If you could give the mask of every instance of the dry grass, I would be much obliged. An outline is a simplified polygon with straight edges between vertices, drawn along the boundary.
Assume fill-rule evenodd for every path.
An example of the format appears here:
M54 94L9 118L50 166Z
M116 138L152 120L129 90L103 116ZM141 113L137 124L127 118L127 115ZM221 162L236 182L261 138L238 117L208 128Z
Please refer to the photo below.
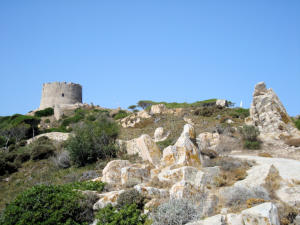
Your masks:
M258 154L258 156L263 157L267 157L272 158L272 155L270 153L264 152L262 152Z
M265 180L265 184L264 186L268 191L272 199L276 199L277 197L275 192L279 189L282 178L280 177L279 172L273 165L270 168L269 174L268 175Z
M246 203L248 208L254 207L256 205L261 204L267 201L265 199L255 198L251 198L247 200Z

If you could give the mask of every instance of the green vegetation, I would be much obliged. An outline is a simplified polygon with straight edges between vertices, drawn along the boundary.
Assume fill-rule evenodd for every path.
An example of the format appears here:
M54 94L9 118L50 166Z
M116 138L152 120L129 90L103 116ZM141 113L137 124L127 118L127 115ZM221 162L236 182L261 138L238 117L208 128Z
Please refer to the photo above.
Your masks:
M145 200L143 196L135 189L129 189L120 194L120 195L117 201L117 208L120 209L125 206L128 205L136 204L137 208L141 210L143 209L144 205L144 200Z
M217 99L209 99L207 100L199 101L192 103L185 103L187 102L182 103L172 102L173 103L163 102L157 102L149 100L142 100L137 103L138 107L140 107L144 109L151 107L153 105L159 104L163 104L168 108L172 109L173 108L180 108L197 107L214 106L216 102Z
M296 120L295 123L296 127L300 130L300 118Z
M259 149L260 147L260 143L257 138L259 134L259 130L254 126L252 126L244 125L240 130L240 132L243 138L244 142L244 148L249 149Z
M36 117L32 116L28 116L19 114L13 114L15 115L11 116L0 117L0 133L1 139L0 141L1 145L0 147L7 147L11 144L21 141L24 138L29 138L33 137L37 132L38 134L38 124L40 123L40 119Z
M112 120L107 117L103 116L94 122L89 122L78 124L74 129L74 136L70 137L66 144L66 148L70 153L71 160L78 166L84 166L85 164L95 162L99 159L107 159L112 157L116 157L117 151L117 147L115 141L117 137L119 132L119 128L117 124Z
M129 114L129 113L123 110L120 110L116 115L115 114L113 118L116 120L124 118L128 116Z
M34 115L37 117L41 117L52 116L54 113L54 109L50 107L42 110L36 111Z
M161 141L156 143L159 147L161 150L162 150L170 145L174 144L173 143L173 139L167 139L163 141Z
M99 210L100 211L96 214L96 218L100 221L98 221L97 225L143 225L146 221L146 215L142 215L142 213L140 209L138 209L137 205L133 203L134 204L122 206L124 207L118 210L110 205L109 205Z
M91 199L77 191L76 191L72 185L39 185L31 188L18 195L15 200L10 203L5 209L1 217L0 222L1 225L5 225L18 224L22 225L41 224L59 224L80 225L92 223L93 215Z
M250 109L239 108L235 108L235 110L234 108L230 114L231 117L234 118L239 118L244 119L250 115L249 110Z

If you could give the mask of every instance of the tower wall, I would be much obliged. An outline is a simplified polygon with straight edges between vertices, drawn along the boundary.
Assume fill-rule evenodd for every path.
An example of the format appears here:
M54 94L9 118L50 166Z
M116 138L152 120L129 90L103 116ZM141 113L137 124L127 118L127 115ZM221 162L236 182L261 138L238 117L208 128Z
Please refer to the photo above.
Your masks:
M82 103L82 86L79 84L70 83L64 82L55 82L51 83L45 83L43 84L42 95L39 109L44 109L48 107L54 107L55 105L72 104L78 103Z

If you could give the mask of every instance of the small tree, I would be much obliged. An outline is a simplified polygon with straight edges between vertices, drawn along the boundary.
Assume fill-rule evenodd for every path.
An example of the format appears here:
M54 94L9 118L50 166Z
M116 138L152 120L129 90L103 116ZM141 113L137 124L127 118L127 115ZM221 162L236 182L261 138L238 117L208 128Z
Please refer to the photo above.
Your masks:
M140 108L144 109L152 105L154 103L152 101L146 100L141 100L137 103L138 107L142 107Z
M135 105L131 105L127 108L133 111L135 110L137 106Z

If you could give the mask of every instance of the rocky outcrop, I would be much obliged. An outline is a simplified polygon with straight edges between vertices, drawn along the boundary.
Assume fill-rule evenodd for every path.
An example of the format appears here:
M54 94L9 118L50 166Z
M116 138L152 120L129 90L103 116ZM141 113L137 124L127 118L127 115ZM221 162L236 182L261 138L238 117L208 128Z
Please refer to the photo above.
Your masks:
M255 87L253 95L253 99L250 110L250 119L251 120L247 119L247 123L257 126L260 132L260 137L263 141L267 142L271 142L277 140L285 141L284 142L289 145L300 146L300 132L296 128L293 123L286 111L286 110L276 94L272 89L267 89L264 82L259 82Z
M100 194L98 195L100 199L93 205L93 209L95 210L99 210L99 209L103 208L109 204L112 204L110 205L115 206L117 203L118 197L119 199L120 194L124 192L124 190L119 190L121 191L115 191L109 192L102 194Z
M198 146L199 146L201 150L203 150L207 149L216 151L218 145L220 141L220 136L217 132L213 133L208 132L204 132L204 133L199 134L197 140Z
M154 140L155 142L159 142L163 141L167 139L169 135L169 133L164 134L164 130L163 127L160 127L156 128L156 129L154 133Z
M162 114L167 112L168 111L167 107L163 104L155 104L157 105L152 105L151 107L150 114Z
M183 166L189 166L198 167L198 169L201 165L200 153L198 149L192 141L193 140L190 140L195 138L195 131L192 125L188 124L186 124L183 131L174 146L170 146L163 150L163 157L162 161L164 166L172 165Z
M227 100L223 99L218 99L216 102L216 106L223 108L228 106L228 104Z
M121 182L121 169L125 167L129 166L132 164L127 160L115 160L110 162L109 162L103 170L103 175L101 181L111 184L120 184Z
M188 223L187 225L280 225L277 208L273 203L269 202L267 202L245 210L238 214L231 214L233 213L223 215L221 214L206 218L206 219Z
M159 148L149 135L145 134L137 138L127 141L123 141L127 150L128 155L138 154L143 160L148 161L152 164L155 165L159 165L160 163L161 156L161 152Z
M135 165L131 166L123 167L121 170L121 184L125 186L126 187L131 187L138 184L146 182L150 180L150 171L151 167L146 165Z
M121 119L120 123L123 128L140 128L145 126L153 122L153 119L149 113L144 110L142 110L135 114L132 114L122 119Z
M69 138L70 134L71 133L55 132L50 132L52 133L47 133L38 135L33 138L27 140L27 144L29 144L41 137L46 137L50 139L51 140L61 142L65 141Z

